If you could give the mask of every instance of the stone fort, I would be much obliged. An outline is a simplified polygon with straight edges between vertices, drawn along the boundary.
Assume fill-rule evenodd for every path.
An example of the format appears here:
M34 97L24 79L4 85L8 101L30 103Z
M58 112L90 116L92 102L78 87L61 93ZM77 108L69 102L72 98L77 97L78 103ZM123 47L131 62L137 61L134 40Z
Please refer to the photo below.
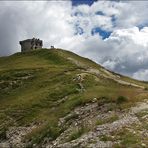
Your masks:
M31 51L32 50L41 49L43 45L43 41L39 39L33 38L34 39L30 39L24 40L19 42L21 46L21 52Z

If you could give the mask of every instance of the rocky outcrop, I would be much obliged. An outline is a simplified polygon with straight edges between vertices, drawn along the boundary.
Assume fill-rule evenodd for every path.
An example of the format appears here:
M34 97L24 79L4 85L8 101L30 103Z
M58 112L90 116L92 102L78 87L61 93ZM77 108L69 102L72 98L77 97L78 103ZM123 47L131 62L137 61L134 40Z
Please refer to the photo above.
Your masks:
M121 113L122 112L118 112L117 114L119 118L119 119L114 121L110 123L105 123L101 125L95 125L95 128L93 129L89 132L83 134L83 135L76 139L69 142L63 141L68 137L75 127L79 126L82 121L86 123L89 123L90 120L95 120L93 119L100 120L103 118L107 118L111 116L115 113L114 112L110 112L99 114L100 113L98 110L97 105L96 103L90 104L87 105L87 106L75 109L74 112L79 115L78 119L74 120L73 122L68 129L64 132L54 141L50 144L46 145L47 148L68 148L81 147L79 148L87 147L98 148L107 147L111 147L115 144L120 142L118 141L113 142L111 141L102 141L99 137L103 135L109 135L113 132L119 131L125 128L131 127L133 124L138 125L142 124L141 123L138 118L135 114L143 110L148 109L148 103L146 102L141 102L143 103L138 103L135 107L131 107L129 111L127 113L127 110ZM76 123L77 121L77 125Z
M36 125L32 125L34 126L26 127L10 127L6 132L6 139L1 142L0 143L0 148L14 148L14 147L16 148L25 147L25 141L24 143L23 139L25 136L25 135L29 134L32 130L36 128Z

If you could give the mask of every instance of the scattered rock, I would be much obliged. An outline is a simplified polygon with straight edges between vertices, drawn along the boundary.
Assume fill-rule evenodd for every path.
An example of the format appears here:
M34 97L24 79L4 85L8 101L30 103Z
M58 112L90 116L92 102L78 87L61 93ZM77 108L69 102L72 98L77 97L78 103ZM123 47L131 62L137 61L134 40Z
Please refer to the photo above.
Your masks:
M16 148L24 147L25 143L23 142L23 138L35 128L36 128L36 125L32 125L34 126L26 127L11 127L7 130L9 131L6 131L6 140L2 141L0 144L0 148L2 147L2 148L4 147L5 148L9 147L7 148L12 147L18 147Z
M121 143L118 141L101 141L99 137L102 135L110 135L114 140L115 136L112 136L111 133L122 130L124 128L126 128L131 129L132 125L141 125L141 123L138 118L135 114L143 110L144 109L148 108L148 104L138 103L135 107L131 107L131 108L128 113L127 111L121 112L112 111L108 112L102 112L102 110L98 110L98 108L97 103L92 103L85 105L86 106L76 108L73 112L77 113L79 116L79 118L75 120L74 119L72 123L54 142L53 140L52 144L47 144L46 146L50 148L55 148L53 147L62 148L68 148L81 147L79 148L86 147L98 148L107 147L111 147L118 142ZM90 125L89 121L98 120L102 120L102 119L111 117L111 116L115 114L116 114L120 117L117 120L110 123L106 123L101 125L93 125L94 127L96 126L96 128L91 129L91 131L83 134L78 138L69 142L67 142L65 141L76 127L78 127L83 123L81 122L86 123ZM133 134L137 132L133 130ZM143 147L145 147L144 143L143 142Z

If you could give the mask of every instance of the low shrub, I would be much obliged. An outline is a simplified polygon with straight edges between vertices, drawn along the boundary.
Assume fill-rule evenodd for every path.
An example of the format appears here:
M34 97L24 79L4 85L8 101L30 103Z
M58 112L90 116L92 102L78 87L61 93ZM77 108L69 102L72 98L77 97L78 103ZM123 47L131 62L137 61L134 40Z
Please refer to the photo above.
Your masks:
M128 101L127 97L123 96L119 96L116 101L117 104L120 104Z

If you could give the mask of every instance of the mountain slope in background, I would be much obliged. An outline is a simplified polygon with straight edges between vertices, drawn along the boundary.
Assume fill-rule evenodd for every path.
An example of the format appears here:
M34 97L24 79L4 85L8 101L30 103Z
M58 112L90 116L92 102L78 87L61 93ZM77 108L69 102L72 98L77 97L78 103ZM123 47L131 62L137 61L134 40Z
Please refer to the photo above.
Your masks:
M148 93L148 83L135 80L109 71L90 60L79 56L71 52L60 49L43 49L24 53L17 53L8 57L1 57L0 60L0 147L64 147L62 148L76 147L147 147L147 119L148 121L147 113L148 107L147 103Z

